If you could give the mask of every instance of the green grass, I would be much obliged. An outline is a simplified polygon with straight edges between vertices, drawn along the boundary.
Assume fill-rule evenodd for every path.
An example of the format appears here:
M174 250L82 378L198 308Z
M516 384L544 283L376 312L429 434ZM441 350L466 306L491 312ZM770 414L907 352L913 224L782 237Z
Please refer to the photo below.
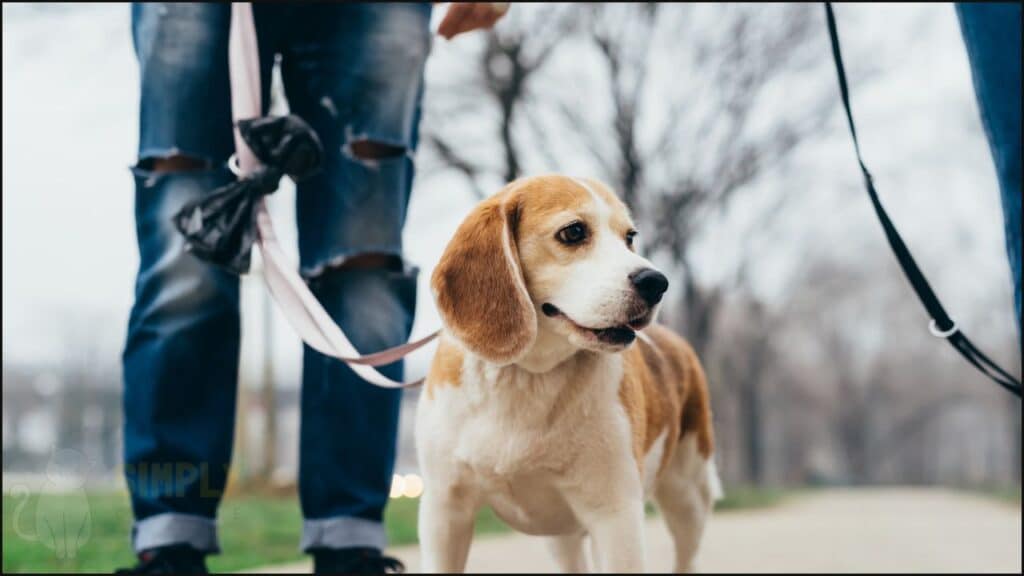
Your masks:
M995 498L1017 506L1021 505L1021 487L1019 484L1018 486L1000 489L994 489L991 493Z
M32 495L27 497L3 494L3 572L110 572L115 568L133 565L135 559L128 544L132 516L127 494L119 492L90 492L84 497L54 494ZM208 558L209 568L216 573L301 560L305 557L297 550L301 528L301 516L295 495L278 496L253 493L228 495L220 510L219 525L222 553ZM36 522L61 512L72 518L82 519L87 509L92 529L73 558L60 559L52 544L48 547L37 531ZM386 525L390 543L395 546L416 543L417 499L391 500L386 513ZM730 487L724 500L717 502L716 510L725 511L743 508L759 508L777 504L784 498L781 491ZM483 509L477 517L476 534L501 533L509 529L490 509Z
M1021 503L1021 485L1014 486L996 486L969 488L968 491L984 496L1015 507L1020 507Z
M724 498L715 503L715 512L726 512L734 510L744 510L765 508L775 506L783 502L792 492L775 488L766 488L735 486L730 486L725 488Z
M128 497L125 493L90 492L84 498L53 494L33 495L27 498L4 494L3 499L3 572L107 572L135 563L129 544L129 534L132 518ZM239 570L251 567L300 560L305 556L298 551L302 517L295 497L256 495L229 495L222 505L218 524L222 553L208 559L209 568L216 572ZM36 528L37 510L61 511L71 518L82 519L87 509L92 529L73 558L60 559L52 545L48 546L40 539ZM386 513L386 525L390 543L395 545L416 543L417 500L399 499L391 501ZM506 530L503 523L488 509L480 512L477 521L477 533L492 533Z

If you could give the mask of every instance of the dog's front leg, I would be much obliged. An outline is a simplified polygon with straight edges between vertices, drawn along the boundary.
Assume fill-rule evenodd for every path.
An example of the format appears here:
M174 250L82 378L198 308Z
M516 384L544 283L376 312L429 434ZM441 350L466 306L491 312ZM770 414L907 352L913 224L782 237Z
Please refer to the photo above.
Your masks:
M425 490L420 500L418 528L422 562L421 570L426 573L451 573L464 571L473 532L474 520L478 505L475 498L443 484Z
M617 510L605 512L595 516L590 523L589 529L595 549L598 570L607 573L638 573L643 571L645 554L644 545L644 519L642 502L631 502Z
M632 473L636 470L627 468L620 473L605 477L603 482L593 482L588 485L589 489L571 496L570 501L577 515L591 536L598 571L615 573L643 571L645 555L644 544L644 517L643 490L639 476Z

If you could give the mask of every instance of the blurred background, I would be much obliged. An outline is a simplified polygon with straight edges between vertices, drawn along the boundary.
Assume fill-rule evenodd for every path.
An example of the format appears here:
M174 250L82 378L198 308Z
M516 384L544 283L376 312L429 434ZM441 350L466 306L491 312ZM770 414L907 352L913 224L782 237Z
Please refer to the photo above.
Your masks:
M841 109L821 5L516 4L494 32L433 43L415 185L405 236L407 258L422 270L414 338L440 326L426 282L450 235L474 204L517 176L556 171L598 177L622 193L638 221L640 247L672 280L660 320L687 335L705 362L712 392L718 464L727 491L783 492L809 486L938 485L1004 495L1018 504L1021 473L1021 402L992 385L927 330L928 320L895 262L865 195ZM133 165L137 143L138 73L131 45L129 5L3 4L3 431L4 531L12 530L7 510L22 503L16 493L47 493L47 469L63 449L85 455L75 476L92 494L121 493L120 360L138 259L133 227ZM996 180L976 106L959 26L952 5L859 4L838 6L837 12L865 156L883 200L932 284L960 324L987 353L1020 377L1020 362ZM301 345L262 287L258 268L243 283L243 348L234 485L288 492L295 481ZM411 414L418 392L405 394L395 496L418 496ZM288 185L270 200L276 226L295 259L294 192ZM431 350L408 359L408 378L424 375ZM118 555L128 553L127 534L116 534ZM275 110L288 106L276 89Z

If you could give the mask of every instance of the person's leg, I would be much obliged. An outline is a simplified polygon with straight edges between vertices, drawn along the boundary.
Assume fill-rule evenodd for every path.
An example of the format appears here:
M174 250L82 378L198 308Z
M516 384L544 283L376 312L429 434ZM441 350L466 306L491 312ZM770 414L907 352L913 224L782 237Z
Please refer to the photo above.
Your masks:
M218 550L214 518L227 475L233 435L239 344L239 278L185 253L183 238L172 225L171 217L185 203L229 181L232 175L223 167L233 149L227 66L229 6L216 4L136 4L132 11L133 34L141 81L139 160L135 168L135 217L140 260L123 359L124 395L124 469L136 520L131 538L136 551L183 544L205 553Z
M417 271L404 264L401 255L401 234L412 182L424 65L430 47L429 4L328 4L293 8L289 37L282 41L283 81L292 112L304 118L318 132L325 149L325 166L318 175L297 185L297 212L302 271L322 304L361 351L371 352L400 344L408 338L414 314ZM361 380L349 368L306 347L304 352L300 460L300 496L305 519L302 548L308 551L356 547L383 548L386 543L382 520L392 478L401 394L397 391L379 389ZM381 370L391 378L402 379L403 365L397 362Z
M993 4L985 3L972 4L958 3L956 7L969 60L978 104L996 169L1001 191L1007 252L1013 277L1018 332L1021 330L1021 241L1021 164L1022 160L1021 91L1022 40L1021 31L1022 8L1018 3Z

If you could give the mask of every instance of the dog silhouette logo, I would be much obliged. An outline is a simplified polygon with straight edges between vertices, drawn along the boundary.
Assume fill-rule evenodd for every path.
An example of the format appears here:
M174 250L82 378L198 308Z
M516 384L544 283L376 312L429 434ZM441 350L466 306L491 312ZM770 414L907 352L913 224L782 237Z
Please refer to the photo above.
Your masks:
M30 541L37 541L45 547L53 551L57 558L62 560L75 558L79 549L87 543L91 535L91 511L84 485L84 480L87 463L83 455L75 450L62 449L54 451L47 466L45 481L35 495L34 522L34 532L24 530L22 516L34 495L27 486L22 485L12 488L12 494L21 498L14 513L13 524L15 532L20 538Z

